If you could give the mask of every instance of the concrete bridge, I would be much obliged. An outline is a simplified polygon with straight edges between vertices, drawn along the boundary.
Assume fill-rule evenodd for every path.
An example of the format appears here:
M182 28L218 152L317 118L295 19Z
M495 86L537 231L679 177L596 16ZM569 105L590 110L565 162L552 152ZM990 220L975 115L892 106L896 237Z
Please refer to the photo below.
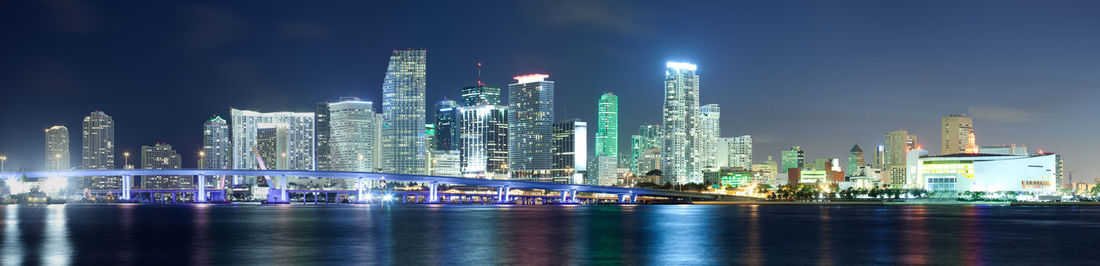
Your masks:
M410 182L426 184L429 189L422 201L429 203L441 203L452 202L454 195L440 195L438 188L440 184L496 188L496 194L493 200L502 203L517 202L515 198L526 199L540 198L545 200L548 196L520 195L510 195L509 191L517 189L557 191L558 195L552 202L565 203L578 203L577 192L617 195L617 201L621 203L636 203L638 196L659 197L671 199L694 200L716 200L720 195L664 190L552 183L490 179L396 174L365 172L317 171L287 170L228 170L206 169L108 169L102 170L29 171L0 173L0 178L10 181L22 178L32 179L51 178L67 178L101 176L119 176L122 181L122 189L115 191L97 191L98 193L117 192L120 200L135 200L134 193L194 193L194 202L207 202L212 198L219 200L228 199L222 190L208 190L205 182L207 176L270 176L267 203L289 203L291 193L318 193L322 191L296 189L292 191L287 185L287 177L331 178L356 180L355 189L343 192L349 194L354 190L356 202L366 202L371 198L365 181ZM195 176L197 181L193 189L135 189L131 180L136 176ZM467 198L481 196L475 200L483 201L487 195L458 195L460 202ZM405 198L411 193L399 192Z

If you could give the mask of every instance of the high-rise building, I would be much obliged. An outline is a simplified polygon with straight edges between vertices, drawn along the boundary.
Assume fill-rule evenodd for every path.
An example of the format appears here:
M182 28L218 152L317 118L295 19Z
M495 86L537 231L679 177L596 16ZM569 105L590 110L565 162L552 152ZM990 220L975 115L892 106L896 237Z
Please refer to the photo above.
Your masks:
M597 160L596 179L598 185L613 185L616 183L617 175L616 171L618 159L618 96L611 93L604 93L598 101L597 126L595 149L595 156Z
M554 114L554 82L545 79L550 76L543 74L529 74L514 77L517 82L509 85L509 108L508 112L509 144L509 169L512 179L537 179L549 177L552 166L552 149Z
M375 115L372 102L351 97L342 98L337 102L328 104L330 127L331 170L336 171L348 171L369 172L376 168L373 156L375 134Z
M695 152L698 154L702 169L717 172L719 169L718 161L716 156L719 149L718 145L721 134L720 129L720 108L718 104L708 104L700 107L698 137L695 143ZM728 150L728 146L723 148Z
M373 148L373 158L372 160L374 169L373 172L380 172L383 170L381 165L382 163L382 134L384 125L384 116L380 113L376 113L375 116L374 139L373 143L375 144Z
M847 169L845 169L845 176L854 176L858 175L859 167L866 165L865 160L865 156L862 149L857 145L852 146L854 147L850 151L847 163Z
M113 169L115 166L114 148L115 143L114 134L115 125L113 119L102 111L96 111L91 113L83 119L82 146L82 169ZM118 177L89 177L85 183L86 186L91 189L116 189L121 188L121 179Z
M46 163L44 169L53 170L66 170L70 169L70 146L69 133L67 127L60 125L53 126L45 130L45 161Z
M425 164L427 149L427 142L424 129L426 117L426 101L425 97L426 83L426 50L420 49L409 49L405 50L394 50L389 62L383 85L382 114L384 118L382 137L381 165L384 172L402 174L426 174Z
M884 171L886 174L882 184L896 186L903 185L907 182L906 157L907 152L911 147L910 141L915 140L915 137L911 137L906 130L897 130L888 133L884 138L885 145L884 162Z
M730 167L738 167L746 169L750 169L752 165L752 159L753 147L751 135L745 135L737 137L730 138L728 142L728 163Z
M507 107L497 105L482 104L473 106L458 107L458 149L461 153L460 162L463 176L478 178L500 179L508 177L508 138Z
M232 169L260 169L253 147L261 150L259 139L261 128L265 133L265 140L272 142L267 143L271 158L264 157L267 169L301 170L313 170L315 145L314 138L315 129L314 124L315 114L311 112L279 112L265 113L231 108L230 112L231 119ZM235 178L235 186L240 181Z
M314 168L319 171L333 171L332 154L330 142L331 136L331 130L329 102L319 102L314 114L315 128L314 132L315 154L315 164Z
M477 86L467 87L462 89L462 106L469 106L488 105L499 106L501 103L501 89L496 86L481 84Z
M660 153L662 146L663 137L661 133L662 127L658 125L642 125L639 129L639 135L632 136L632 146L631 150L632 164L631 162L632 170L635 176L643 176L650 171L660 169L661 166Z
M158 143L153 146L141 146L141 161L142 169L180 169L182 160L179 154L170 145L162 143ZM193 186L192 176L141 176L139 180L141 188L154 189L189 188Z
M699 166L699 157L694 148L696 140L699 136L699 77L696 73L697 66L689 63L670 62L666 63L666 73L664 91L663 115L664 137L662 152L662 183L682 184L691 182L702 183L702 170Z
M587 183L583 178L587 173L587 123L579 120L568 120L555 123L553 130L553 145L552 149L553 155L553 182L578 184Z
M230 130L227 121L219 116L215 116L204 123L203 138L203 153L200 168L207 169L230 169L231 155Z
M269 123L262 123L257 125L256 130L256 150L259 154L258 155L264 162L263 166L269 170L289 170L288 149L289 130L287 124Z
M732 145L734 138L718 138L717 140L715 152L714 151L715 162L714 164L718 169L731 167L731 161L732 157L731 153L733 148Z
M435 112L435 127L433 143L433 149L438 150L456 150L459 148L460 126L461 121L457 120L460 118L459 111L459 107L455 101L444 99L436 104Z
M791 146L790 150L783 151L781 155L781 167L779 170L780 172L787 173L789 169L801 169L805 164L805 152L798 146Z
M885 149L884 145L878 145L877 148L874 153L874 163L873 168L876 168L881 170L885 168L885 158L884 152L885 154Z
M947 155L951 154L964 153L965 149L968 144L968 137L973 131L973 119L960 114L943 117L941 120L942 123L941 140L942 145L941 154Z
M606 93L601 95L598 104L596 141L595 146L595 156L618 156L618 96L611 93Z

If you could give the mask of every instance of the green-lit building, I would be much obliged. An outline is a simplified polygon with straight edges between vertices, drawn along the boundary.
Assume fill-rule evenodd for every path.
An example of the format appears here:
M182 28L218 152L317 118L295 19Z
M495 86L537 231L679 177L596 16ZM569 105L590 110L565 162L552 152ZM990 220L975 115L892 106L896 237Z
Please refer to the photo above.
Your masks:
M595 140L595 159L598 161L596 166L597 180L600 185L614 185L617 179L616 174L618 158L618 96L611 93L604 93L600 98L598 102L597 125L597 130Z
M782 152L781 157L781 166L779 170L781 172L787 172L787 169L794 168L802 168L805 164L805 154L803 150L798 146L793 146L788 150Z

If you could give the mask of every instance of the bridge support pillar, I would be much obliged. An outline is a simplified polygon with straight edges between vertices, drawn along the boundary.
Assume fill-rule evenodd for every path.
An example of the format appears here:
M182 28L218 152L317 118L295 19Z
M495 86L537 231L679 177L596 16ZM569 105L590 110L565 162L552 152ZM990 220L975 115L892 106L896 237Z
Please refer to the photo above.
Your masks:
M283 176L276 177L275 184L269 184L270 187L268 192L267 201L270 204L284 204L289 203L287 189L287 178L285 175Z
M631 193L630 196L630 203L633 203L631 204L637 203L637 197L638 195L634 193Z
M123 177L122 175L122 192L120 196L121 201L122 200L127 200L125 201L131 200L131 197L132 177L128 175L124 175Z
M196 203L197 202L207 202L206 191L205 186L206 176L202 175L197 175L197 190L196 194L194 198Z
M369 200L366 198L370 196L369 195L365 193L364 189L363 178L361 177L357 179L356 184L357 194L356 201L359 203L365 203Z
M510 186L503 186L498 188L497 202L503 203L504 202L509 202L510 200L509 192L510 190Z
M559 193L561 197L560 203L570 203L569 198L569 190L560 190Z
M429 185L429 199L425 202L430 203L435 203L439 202L438 197L437 191L438 189L438 182L431 182Z

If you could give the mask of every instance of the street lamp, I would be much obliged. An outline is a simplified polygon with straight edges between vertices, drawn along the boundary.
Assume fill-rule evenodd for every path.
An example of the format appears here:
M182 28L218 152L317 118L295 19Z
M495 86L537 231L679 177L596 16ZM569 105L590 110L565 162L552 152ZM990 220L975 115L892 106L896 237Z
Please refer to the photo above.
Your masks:
M130 155L130 153L128 152L124 152L123 154L125 159L124 168L125 170L128 166L129 167L128 159Z
M4 162L5 164L7 159L6 155L0 155L0 172L4 172Z
M198 153L199 157L198 168L200 169L204 169L203 164L204 160L205 152L200 150Z

